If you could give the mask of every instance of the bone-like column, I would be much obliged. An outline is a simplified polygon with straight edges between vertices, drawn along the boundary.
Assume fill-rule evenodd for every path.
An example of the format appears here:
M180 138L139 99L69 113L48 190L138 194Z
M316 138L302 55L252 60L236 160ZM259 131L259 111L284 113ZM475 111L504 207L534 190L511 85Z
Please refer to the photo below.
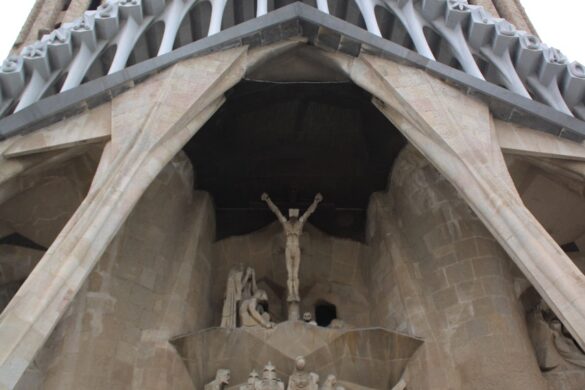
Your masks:
M495 133L493 122L488 108L484 103L461 92L422 71L363 54L352 68L352 79L379 99L376 104L381 111L430 162L449 180L559 317L564 323L581 346L585 346L585 277L577 268L524 205L508 173Z
M112 138L105 150L89 194L0 317L0 389L12 389L51 333L103 253L144 192L162 169L219 107L223 101L223 93L237 83L244 75L247 48L237 48L182 62L119 96L112 103Z

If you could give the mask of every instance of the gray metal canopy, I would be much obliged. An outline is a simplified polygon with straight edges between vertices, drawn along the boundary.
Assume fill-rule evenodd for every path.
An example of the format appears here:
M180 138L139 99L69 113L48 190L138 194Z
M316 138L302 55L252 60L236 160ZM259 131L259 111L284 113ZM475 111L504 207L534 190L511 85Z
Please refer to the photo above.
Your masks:
M33 130L106 100L149 75L183 59L239 45L261 46L296 36L306 36L311 44L356 56L363 50L418 67L485 99L496 116L579 142L585 138L585 68L577 62L571 63L557 50L544 45L537 37L516 29L505 20L492 17L482 7L470 5L461 0L384 0L306 1L309 5L298 2L279 8L291 1L265 0L109 0L96 11L88 11L77 21L64 25L23 50L21 56L7 58L0 70L0 139Z

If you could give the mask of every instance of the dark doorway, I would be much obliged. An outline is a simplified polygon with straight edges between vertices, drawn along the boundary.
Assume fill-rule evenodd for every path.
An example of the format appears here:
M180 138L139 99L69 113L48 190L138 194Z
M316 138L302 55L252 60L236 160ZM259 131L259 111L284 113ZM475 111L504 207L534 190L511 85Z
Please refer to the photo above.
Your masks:
M337 318L337 313L336 306L327 302L320 302L315 305L315 315L318 326L326 327L330 325L332 321Z

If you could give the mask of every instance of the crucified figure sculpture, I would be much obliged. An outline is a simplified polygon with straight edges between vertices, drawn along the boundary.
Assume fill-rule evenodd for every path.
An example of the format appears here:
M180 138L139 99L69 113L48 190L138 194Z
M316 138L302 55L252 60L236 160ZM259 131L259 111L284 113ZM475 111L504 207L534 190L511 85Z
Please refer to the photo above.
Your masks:
M277 217L283 227L286 240L285 252L286 264L288 276L287 284L288 292L288 296L287 300L290 302L300 302L299 289L299 277L298 277L301 259L300 238L303 232L303 226L309 217L316 209L318 205L323 199L322 195L319 193L315 196L314 200L305 213L299 219L299 209L289 209L289 216L288 220L271 200L267 193L263 193L261 199L266 202L268 206Z

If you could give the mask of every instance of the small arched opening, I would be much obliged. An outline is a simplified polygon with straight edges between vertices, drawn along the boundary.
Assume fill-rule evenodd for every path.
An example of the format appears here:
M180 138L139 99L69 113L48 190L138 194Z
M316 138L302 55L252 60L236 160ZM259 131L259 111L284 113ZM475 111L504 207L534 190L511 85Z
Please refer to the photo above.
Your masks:
M318 326L326 327L330 325L333 320L337 319L337 309L335 305L330 303L326 301L318 301L315 305L315 320Z

